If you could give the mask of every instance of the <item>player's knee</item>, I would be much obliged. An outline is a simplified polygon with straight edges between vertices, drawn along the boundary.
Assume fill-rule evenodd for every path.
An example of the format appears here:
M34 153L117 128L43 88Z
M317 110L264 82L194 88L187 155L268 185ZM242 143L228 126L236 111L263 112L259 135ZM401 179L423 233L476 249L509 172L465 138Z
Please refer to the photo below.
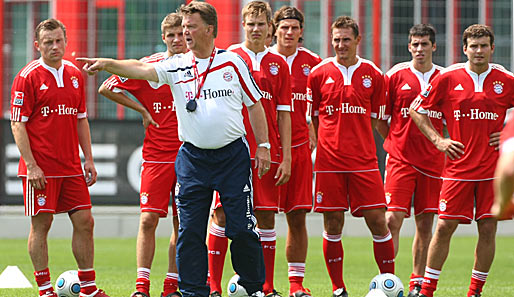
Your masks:
M344 213L334 213L330 214L326 213L324 215L324 227L325 231L329 234L340 234L342 230L344 223Z
M386 220L387 226L392 233L398 233L400 230L403 222L403 218L399 218L395 213L388 213L387 216Z
M458 225L459 221L457 220L439 219L438 222L436 229L436 233L438 237L449 237L453 234L456 229Z
M224 212L222 208L217 208L214 212L212 218L213 224L214 222L217 226L224 227L225 227L226 223L226 217Z
M483 219L478 222L479 239L480 238L481 239L490 241L495 239L497 228L497 224L495 219Z
M144 216L142 215L140 222L140 229L143 231L154 231L156 228L158 223L159 217L157 216L147 215L149 216Z

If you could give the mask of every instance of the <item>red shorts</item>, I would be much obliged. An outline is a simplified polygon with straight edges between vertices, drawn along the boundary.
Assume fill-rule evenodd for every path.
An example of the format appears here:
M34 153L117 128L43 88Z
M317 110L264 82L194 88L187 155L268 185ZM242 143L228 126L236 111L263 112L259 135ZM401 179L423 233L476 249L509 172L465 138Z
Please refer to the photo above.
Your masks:
M47 178L47 183L44 190L40 190L34 189L27 181L27 177L22 177L24 202L25 206L25 216L36 216L39 212L52 213L60 213L83 209L91 209L91 200L84 176L80 176L53 178Z
M140 204L141 212L158 212L160 217L166 217L168 212L168 207L170 200L170 194L172 198L172 212L173 216L177 216L176 204L174 199L175 195L176 176L175 174L174 163L163 163L143 162L141 170Z
M292 157L291 170L291 177L287 183L279 187L280 195L280 210L287 213L293 210L304 209L310 211L312 207L312 164L311 153L309 148L309 144L308 142L297 147L293 147L291 153Z
M314 207L314 211L318 212L335 211L347 211L350 207L353 216L362 217L362 210L370 209L385 208L386 203L382 179L380 173L377 168L377 170L361 172L315 172L315 184L316 189Z
M271 163L270 170L259 180L258 173L258 168L254 168L254 162L252 159L252 175L253 197L253 205L255 210L272 211L279 212L279 187L275 186L277 179L274 178L280 164L275 163Z
M489 218L493 217L491 210L494 200L493 180L477 181L465 181L443 180L439 204L439 218L448 219L458 219L463 224L469 224L473 219L478 220L485 218ZM475 207L475 215L472 214Z
M411 212L412 200L414 205L414 214L417 215L424 213L437 213L439 196L441 188L442 180L440 177L430 175L421 171L409 164L398 159L389 156L387 159L385 181L385 192L388 211L397 211L406 212L408 218ZM412 197L414 194L414 202Z

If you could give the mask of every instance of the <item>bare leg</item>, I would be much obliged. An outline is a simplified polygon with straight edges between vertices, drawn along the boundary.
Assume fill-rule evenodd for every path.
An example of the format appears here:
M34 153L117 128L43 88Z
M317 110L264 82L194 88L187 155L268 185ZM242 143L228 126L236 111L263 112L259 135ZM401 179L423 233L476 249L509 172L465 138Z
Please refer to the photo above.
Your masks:
M150 269L153 261L155 249L155 231L158 224L159 218L159 214L152 212L142 212L140 217L140 221L136 247L137 267L140 268L146 268Z
M169 247L168 256L169 254L169 261L168 272L171 273L178 273L177 267L176 264L176 246L178 237L178 233L179 223L178 216L173 216L172 219L173 225L173 229L170 240Z
M288 226L288 231L286 241L286 257L288 262L305 263L306 258L307 254L308 242L308 238L306 226L306 210L296 210L288 213L286 215Z
M397 256L399 249L399 242L400 230L402 226L404 218L405 218L406 214L405 212L397 211L387 211L386 213L386 217L387 225L391 233L394 245L395 256Z
M71 221L73 226L72 245L72 250L79 269L89 269L93 268L94 262L94 241L93 237L94 225L94 220L91 213L91 209L85 209L72 212L69 215Z
M430 243L428 251L427 266L433 269L441 270L449 252L450 240L458 225L460 221L456 220L443 219L439 218L437 224L435 232L433 238Z
M31 226L29 235L28 240L28 251L35 271L39 271L44 269L48 267L48 253L47 236L53 221L53 214L49 213L39 213L38 215L31 217Z
M428 250L432 236L432 232L434 213L423 213L415 217L416 225L416 231L412 247L413 263L413 273L417 275L423 276L425 268L427 262L427 258Z

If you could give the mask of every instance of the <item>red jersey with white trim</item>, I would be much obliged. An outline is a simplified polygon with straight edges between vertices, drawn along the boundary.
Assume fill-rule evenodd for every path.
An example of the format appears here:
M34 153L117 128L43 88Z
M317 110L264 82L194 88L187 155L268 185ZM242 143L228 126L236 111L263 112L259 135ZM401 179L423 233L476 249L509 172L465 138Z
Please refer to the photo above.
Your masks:
M268 128L268 136L271 147L270 153L272 162L280 162L280 148L281 146L277 118L278 111L291 111L291 81L288 66L282 58L266 49L262 52L256 54L247 48L242 44L237 44L229 47L229 50L239 55L246 62L255 81L263 94L261 102L265 111ZM251 158L254 158L257 145L249 119L246 108L244 114L244 120L247 137L250 147Z
M178 131L175 105L169 84L163 85L155 89L146 80L129 79L113 75L103 83L110 91L115 91L124 90L130 92L150 113L153 119L159 124L158 128L152 125L147 128L143 146L143 159L146 161L161 162L174 162L179 149L182 143L178 138ZM160 52L141 59L141 61L148 63L154 63L165 59L168 57L166 52Z
M309 129L305 118L310 114L309 107L311 103L307 101L307 95L306 91L307 85L307 79L313 67L320 63L322 60L318 55L303 47L298 47L295 53L288 57L284 56L277 52L276 45L272 48L272 51L283 58L286 62L288 64L291 76L291 89L292 93L291 100L291 146L294 147L301 145L309 141Z
M387 72L385 77L386 85L386 106L384 120L391 118L389 132L383 144L384 149L393 157L418 168L428 173L440 176L444 165L444 154L437 149L421 132L409 115L409 108L412 102L419 94L440 71L443 68L434 64L431 70L425 73L421 73L414 68L411 62L404 62L396 65ZM441 110L436 107L429 111L428 115L435 129L441 134L443 133L443 115Z
M411 107L423 114L435 107L441 108L445 117L451 139L461 142L464 146L464 153L460 158L453 160L447 158L443 174L443 178L459 180L486 180L493 179L498 153L494 146L489 146L490 133L502 131L507 109L514 105L514 75L498 64L490 64L487 71L479 75L469 70L468 64L460 63L444 69L418 97L413 103Z
M317 154L314 171L350 172L374 170L378 168L375 143L371 126L371 118L381 119L385 108L385 84L382 72L370 61L358 57L358 63L347 68L337 63L336 58L328 58L324 60L313 69L308 79L308 94L312 99L312 110L313 116L318 116L319 121Z
M30 143L30 148L38 166L42 169L46 177L58 177L77 176L83 174L79 153L79 147L77 127L77 119L87 118L83 78L81 71L69 61L62 60L62 65L58 70L45 64L41 58L26 65L15 77L11 91L11 121L24 122ZM18 176L27 176L27 171L24 160L20 158Z

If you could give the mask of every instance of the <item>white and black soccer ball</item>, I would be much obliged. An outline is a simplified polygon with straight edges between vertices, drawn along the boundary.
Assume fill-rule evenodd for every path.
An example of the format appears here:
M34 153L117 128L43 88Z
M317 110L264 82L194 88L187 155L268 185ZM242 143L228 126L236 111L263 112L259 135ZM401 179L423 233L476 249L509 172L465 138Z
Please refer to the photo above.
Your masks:
M229 297L248 297L248 294L245 288L238 283L239 279L240 279L239 275L235 274L229 281L228 283L227 292Z
M385 274L380 274L374 277L371 281L369 288L371 290L376 289L380 290L385 293L385 296L390 297L404 297L404 287L400 279L396 275L389 273L383 273Z
M78 272L75 270L70 270L62 273L57 279L55 285L55 291L59 297L78 297L80 293L80 281L78 277Z

